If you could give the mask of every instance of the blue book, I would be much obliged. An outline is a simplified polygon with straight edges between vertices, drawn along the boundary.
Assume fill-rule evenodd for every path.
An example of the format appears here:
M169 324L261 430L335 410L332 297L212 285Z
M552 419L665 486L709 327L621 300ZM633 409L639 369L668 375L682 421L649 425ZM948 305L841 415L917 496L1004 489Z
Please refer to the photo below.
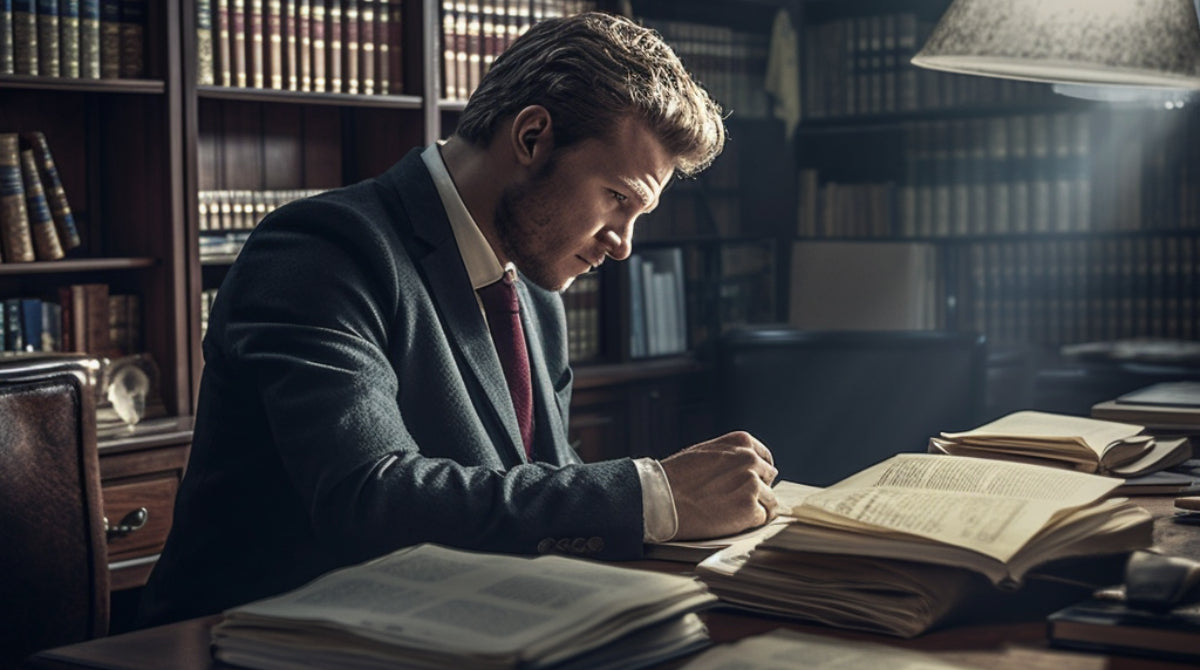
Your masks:
M41 351L41 344L43 328L42 301L36 298L20 298L21 329L23 344L23 350L28 352Z

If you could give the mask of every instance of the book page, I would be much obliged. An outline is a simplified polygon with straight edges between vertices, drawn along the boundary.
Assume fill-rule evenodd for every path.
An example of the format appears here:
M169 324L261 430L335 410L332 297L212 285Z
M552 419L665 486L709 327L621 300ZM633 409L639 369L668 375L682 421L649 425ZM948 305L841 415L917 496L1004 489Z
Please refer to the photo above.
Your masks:
M431 544L403 549L376 560L330 573L293 592L234 608L214 630L214 636L231 623L293 622L297 628L310 621L315 629L342 629L379 642L464 654L539 656L584 632L591 642L600 642L652 621L674 616L715 600L693 579L556 556L530 558L458 551ZM640 606L650 616L613 622L609 620Z
M887 668L891 670L962 670L967 667L944 662L931 655L863 641L838 639L776 628L768 633L743 639L733 644L718 646L705 652L684 666L682 670L791 670L802 659L803 667L810 670L854 670L862 668Z
M1019 411L969 431L952 433L942 432L941 437L953 440L978 444L999 443L1062 444L1067 449L1073 444L1086 448L1099 459L1109 445L1142 432L1144 428L1137 425L1066 415L1032 411Z
M849 529L900 532L971 549L1005 562L1052 520L1075 508L1094 502L1121 484L1122 480L1027 464L931 454L900 454L808 497L795 512L797 518L823 526Z

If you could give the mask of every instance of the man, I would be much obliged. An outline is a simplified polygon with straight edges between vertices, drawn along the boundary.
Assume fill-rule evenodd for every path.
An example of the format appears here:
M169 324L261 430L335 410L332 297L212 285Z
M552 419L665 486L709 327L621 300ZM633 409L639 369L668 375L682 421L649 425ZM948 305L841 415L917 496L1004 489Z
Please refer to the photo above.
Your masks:
M259 225L228 274L211 313L193 448L177 501L173 529L143 597L142 625L206 614L298 586L327 571L421 541L523 555L551 551L614 560L640 558L644 541L723 535L766 522L774 505L769 485L776 473L766 448L744 432L729 434L659 461L625 459L582 465L565 439L571 383L560 289L606 260L627 258L636 216L653 209L672 175L701 170L718 154L725 139L719 110L655 34L621 18L592 14L538 24L498 59L463 113L457 134L445 143L414 151L381 176L279 209ZM489 290L516 287L522 345L488 331L510 322L514 312L486 312Z

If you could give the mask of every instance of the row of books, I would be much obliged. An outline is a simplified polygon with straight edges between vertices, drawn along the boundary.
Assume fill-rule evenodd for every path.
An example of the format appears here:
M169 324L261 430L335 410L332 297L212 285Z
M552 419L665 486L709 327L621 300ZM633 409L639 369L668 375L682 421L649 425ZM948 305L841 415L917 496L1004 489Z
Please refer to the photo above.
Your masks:
M951 278L961 329L985 333L990 341L1033 342L1053 345L1143 337L1193 340L1200 337L1200 238L1192 236L1163 236L1159 237L995 242L971 244L964 248L962 262Z
M39 131L20 133L0 133L0 262L25 262L60 259L70 250L81 245L81 238L45 136Z
M1128 115L1061 112L905 123L897 126L899 153L895 177L887 180L839 179L844 173L807 168L798 171L797 235L808 237L899 236L915 237L1002 234L1200 229L1200 188L1190 182L1198 167L1185 142L1171 143L1152 153L1142 148L1165 134L1194 136L1189 119L1168 112Z
M197 48L197 84L310 92L331 92L368 95L401 94L404 87L403 57L404 7L402 0L200 0L196 1Z
M589 361L598 358L601 352L601 333L600 326L601 300L600 296L601 284L599 272L592 272L577 277L570 287L561 294L566 315L568 334L568 358L572 363Z
M56 298L36 297L16 297L0 300L0 351L19 352L82 352L97 356L121 356L140 352L142 348L141 298L134 294L110 294L108 285L100 283L66 285L60 288Z
M201 232L212 231L247 230L254 228L261 219L279 207L290 202L322 193L325 189L292 189L290 190L218 190L198 192L198 227Z
M640 251L629 257L625 268L629 278L629 349L632 359L682 353L688 349L688 324L686 310L685 272L682 248L675 247Z
M731 114L739 118L766 118L770 113L770 102L765 88L768 48L768 37L764 33L740 31L726 26L667 20L646 20L643 25L658 31L672 47L694 78L703 83L709 94Z
M0 5L0 75L9 74L72 78L139 78L145 75L145 58L146 0L11 0Z
M596 9L596 2L591 0L441 0L441 15L443 62L442 96L448 100L465 100L469 98L492 63L513 41L535 23L547 18L573 15Z
M207 331L210 312L217 295L218 289L213 288L211 289L205 289L201 291L200 302L200 330L202 341Z
M808 26L802 41L802 115L807 118L825 118L912 112L966 106L986 106L1048 99L1052 94L1048 86L1008 80L942 73L917 68L909 62L932 30L933 24L919 19L913 13L889 13L838 19Z
M738 143L730 142L711 166L694 179L676 182L663 194L655 211L641 218L635 229L635 241L664 240L711 235L730 237L742 234L739 168L740 154Z

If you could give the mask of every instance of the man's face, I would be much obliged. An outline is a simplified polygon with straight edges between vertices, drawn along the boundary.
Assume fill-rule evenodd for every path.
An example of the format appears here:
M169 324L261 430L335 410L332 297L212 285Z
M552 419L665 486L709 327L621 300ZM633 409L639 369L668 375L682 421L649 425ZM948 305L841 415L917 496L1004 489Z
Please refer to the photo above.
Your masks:
M629 256L635 218L653 209L674 170L674 160L641 122L628 118L618 124L611 138L584 140L568 148L556 150L531 179L511 185L503 191L494 216L495 227L504 255L531 281L548 290L564 290L577 276L599 266L607 256L621 261Z

